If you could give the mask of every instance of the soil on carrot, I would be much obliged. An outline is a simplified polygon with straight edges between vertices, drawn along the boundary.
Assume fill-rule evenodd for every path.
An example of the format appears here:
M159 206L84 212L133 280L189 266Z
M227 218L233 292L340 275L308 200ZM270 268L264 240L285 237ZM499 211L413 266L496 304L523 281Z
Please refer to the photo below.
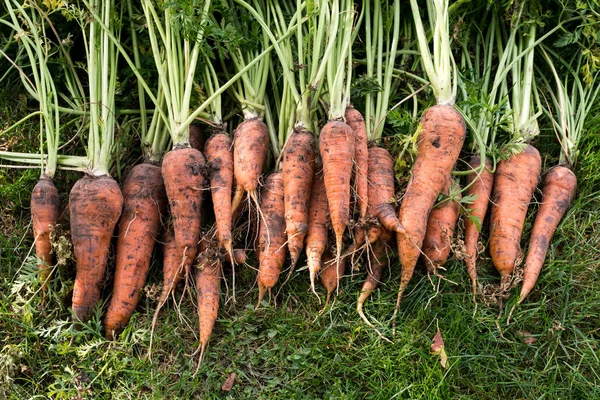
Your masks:
M178 288L175 302L169 301L160 316L154 335L151 360L147 355L150 339L150 325L157 303L156 289L162 281L159 249L153 260L148 281L130 323L116 342L105 341L102 325L112 282L105 281L102 298L89 322L76 326L71 322L69 309L73 279L73 261L65 257L51 283L44 305L32 251L29 198L40 171L0 168L0 291L0 331L4 332L0 353L0 398L21 399L39 395L56 399L75 398L270 398L428 398L600 398L600 369L599 354L600 278L598 244L600 240L600 174L600 139L591 135L581 144L581 153L576 172L580 183L576 197L554 236L539 280L529 297L514 311L509 325L506 317L518 299L518 287L502 302L487 302L479 295L477 306L472 302L470 281L464 263L453 258L446 264L445 279L429 278L420 265L404 296L394 337L389 320L394 308L400 272L398 258L394 256L379 285L364 306L372 323L394 343L387 343L362 322L354 310L366 268L342 279L340 290L323 312L316 296L309 291L308 273L302 257L293 275L276 299L254 310L256 295L256 258L251 252L246 266L236 266L237 302L227 301L222 306L202 364L196 376L197 358L190 356L198 345L198 324L194 297ZM499 278L491 263L487 252L478 259L480 285L499 284ZM56 180L62 207L66 205L69 189L79 174L59 171ZM545 143L554 143L552 131L539 139L544 166L554 165L556 150ZM430 354L430 348L438 327L443 338L447 368L442 367L440 356ZM231 267L225 263L222 301L230 298L225 291L231 290ZM537 206L529 210L523 235L523 244L528 240ZM39 128L33 123L23 126L23 137L34 137ZM19 112L0 102L0 114L18 118ZM237 374L231 390L224 392L221 388L231 374ZM20 142L17 146L33 152L37 144ZM485 220L481 240L487 244L489 233ZM590 130L600 126L600 120L590 120ZM325 291L317 284L317 290L322 297ZM538 189L535 200L542 198Z

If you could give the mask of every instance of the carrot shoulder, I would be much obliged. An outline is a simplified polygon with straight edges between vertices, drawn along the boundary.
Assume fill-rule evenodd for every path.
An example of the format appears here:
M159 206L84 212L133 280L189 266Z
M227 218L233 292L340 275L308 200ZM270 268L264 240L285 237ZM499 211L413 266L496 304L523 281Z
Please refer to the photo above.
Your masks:
M544 186L542 200L541 204L536 216L530 240L529 252L525 262L523 284L521 289L519 303L531 292L538 278L545 260L547 251L554 232L571 203L574 196L577 184L577 179L575 175L569 168L561 166L556 166L550 170L546 176Z

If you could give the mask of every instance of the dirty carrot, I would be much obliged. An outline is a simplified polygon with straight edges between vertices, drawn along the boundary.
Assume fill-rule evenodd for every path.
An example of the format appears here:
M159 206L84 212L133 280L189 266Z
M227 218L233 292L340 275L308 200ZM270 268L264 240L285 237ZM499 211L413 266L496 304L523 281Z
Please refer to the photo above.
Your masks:
M116 262L112 296L104 321L105 336L109 339L113 339L121 332L128 322L139 300L140 291L145 283L154 247L161 228L161 217L165 215L166 209L166 196L159 166L151 163L143 163L135 166L130 172L123 184L122 191L124 199L123 212L119 223L116 253Z
M450 180L442 192L447 196L452 194L452 198L443 199L441 204L434 207L430 212L427 224L426 232L422 248L423 253L421 259L427 269L428 273L433 274L437 273L438 268L443 266L446 262L450 254L452 242L456 228L460 210L460 201L461 197L458 185L455 181Z
M284 194L283 175L279 170L269 175L265 181L260 207L263 217L261 217L259 233L258 256L259 261L258 280L259 295L256 307L258 308L266 292L271 290L278 281L285 260L286 250L286 240L284 210Z

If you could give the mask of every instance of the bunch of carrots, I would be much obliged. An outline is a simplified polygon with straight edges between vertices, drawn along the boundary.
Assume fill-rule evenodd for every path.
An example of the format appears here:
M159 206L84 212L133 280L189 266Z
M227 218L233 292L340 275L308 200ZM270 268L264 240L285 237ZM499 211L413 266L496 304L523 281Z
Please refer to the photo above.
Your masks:
M395 316L418 263L425 265L428 274L441 277L452 252L465 264L474 298L480 291L477 261L483 249L481 234L501 279L497 291L507 293L516 285L515 270L525 258L519 304L531 292L542 269L554 233L575 195L577 146L585 132L585 122L600 89L596 71L581 48L589 44L582 39L576 52L550 45L552 38L585 22L581 16L544 25L545 15L528 2L513 2L507 8L484 1L452 3L447 0L364 2L345 0L189 0L172 2L95 0L48 5L19 0L3 0L8 11L0 23L15 34L2 53L39 107L30 117L40 120L39 154L0 152L3 161L42 169L41 179L32 191L31 210L42 291L46 295L54 262L50 237L61 213L60 196L53 182L57 168L84 172L69 194L70 231L77 265L72 304L74 321L87 321L103 294L111 294L104 321L104 336L116 340L136 309L154 256L162 254L163 285L152 325L157 324L160 310L183 284L184 295L194 289L198 311L200 360L208 343L223 299L235 300L237 271L256 259L258 295L256 307L291 278L303 279L306 264L311 291L322 301L316 287L318 277L326 291L326 307L349 269L367 273L356 305L360 317L386 339L364 313L364 305L388 267L401 270ZM534 195L542 173L542 157L534 145L542 123L555 132L561 148L559 163L546 172L541 195ZM116 134L135 134L140 156L119 185L114 142ZM86 156L60 155L63 121L71 119L87 132ZM84 45L85 73L74 67L73 48L63 45L63 32L52 23L66 15L78 22L76 36ZM125 70L130 76L130 90L137 95L135 110L118 109L119 75ZM530 203L539 202L529 245L522 248L522 234ZM111 291L103 287L107 268L115 270ZM221 293L221 285L230 281L231 292ZM49 72L60 61L61 75ZM490 207L489 225L483 224Z

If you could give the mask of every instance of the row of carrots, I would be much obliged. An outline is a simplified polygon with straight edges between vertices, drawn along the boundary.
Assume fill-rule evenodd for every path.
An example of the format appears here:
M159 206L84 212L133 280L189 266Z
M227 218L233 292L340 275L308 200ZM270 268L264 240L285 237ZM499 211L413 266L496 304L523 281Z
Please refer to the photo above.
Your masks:
M548 80L534 86L534 62L547 61L555 76L557 119L547 106L547 115L562 141L563 162L547 171L529 244L519 302L530 293L540 273L553 235L575 194L577 181L574 172L576 147L565 145L577 129L562 117L569 82L579 82L577 99L586 105L577 111L583 120L598 92L595 79L582 86L575 72L560 80L549 53L540 43L557 29L537 39L528 4L512 5L512 27L505 27L496 6L478 4L466 12L489 22L488 31L480 32L473 46L484 46L481 57L464 43L456 50L451 48L451 7L447 0L428 0L429 26L422 22L418 1L410 0L411 25L400 28L400 0L377 5L341 0L315 2L233 1L229 5L248 14L248 32L258 25L259 48L242 49L239 43L223 43L233 58L234 70L217 73L208 56L204 60L205 103L191 113L189 107L198 60L203 61L199 43L217 43L200 30L193 41L168 22L174 11L144 0L137 6L128 1L130 11L139 5L145 16L159 83L154 91L143 78L138 57L124 57L138 79L141 112L145 119L145 96L151 97L155 107L150 124L142 118L139 126L164 125L141 143L145 161L133 167L120 186L110 175L110 163L102 162L103 148L112 131L100 133L101 140L91 131L87 151L97 150L101 157L87 156L84 176L72 187L69 197L70 229L77 264L72 303L74 319L85 321L91 317L94 305L100 300L113 235L117 237L113 289L104 324L106 338L115 339L133 314L146 279L156 242L163 242L163 287L152 325L180 282L195 282L200 326L200 349L203 354L218 315L224 261L231 262L234 294L236 269L247 262L236 231L244 223L255 223L258 295L257 308L278 282L286 267L290 279L296 265L306 260L312 292L319 276L330 300L350 262L368 272L356 305L362 320L375 329L362 310L365 302L378 285L388 258L388 244L395 236L402 272L395 313L420 259L429 273L439 274L458 238L464 246L464 260L476 294L480 233L490 204L489 254L501 277L500 290L507 291L521 252L521 236L529 206L542 171L542 157L531 141L539 131L534 104L542 105L536 92L554 87ZM391 155L381 135L391 108L392 89L397 86L401 28L408 53L417 58L427 78L422 89L410 91L409 100L425 89L432 91L437 103L427 108L405 148L414 143L415 155L407 187L399 194L395 177L404 154ZM42 159L43 176L33 190L31 206L36 251L43 283L48 279L53 260L49 236L59 217L59 199L49 155ZM88 11L89 58L96 49L109 49L108 69L88 68L90 83L98 73L110 89L120 43L110 15L113 1L97 0ZM381 89L367 93L362 110L352 106L352 73L360 62L351 58L364 41L367 78L376 80ZM230 138L222 116L220 95L230 86L244 118ZM456 105L457 97L469 100L468 84L485 81L488 107L502 106L499 113ZM230 22L203 1L200 25L228 27ZM198 117L212 133L205 143L194 145ZM21 16L40 11L5 0ZM494 140L507 118L510 141ZM465 171L454 171L461 154L471 153ZM464 237L454 237L461 212L465 217ZM170 135L171 149L167 152L160 134L166 130ZM182 68L183 86L179 84L170 68ZM209 216L202 202L211 195L213 209ZM93 36L102 37L104 47L92 44ZM306 52L296 55L303 43L311 43ZM115 111L114 101L109 105L101 95L102 105ZM462 190L456 176L466 175ZM68 164L55 154L57 166ZM173 36L183 44L170 47ZM578 121L577 139L584 123ZM16 17L14 26L25 24Z

